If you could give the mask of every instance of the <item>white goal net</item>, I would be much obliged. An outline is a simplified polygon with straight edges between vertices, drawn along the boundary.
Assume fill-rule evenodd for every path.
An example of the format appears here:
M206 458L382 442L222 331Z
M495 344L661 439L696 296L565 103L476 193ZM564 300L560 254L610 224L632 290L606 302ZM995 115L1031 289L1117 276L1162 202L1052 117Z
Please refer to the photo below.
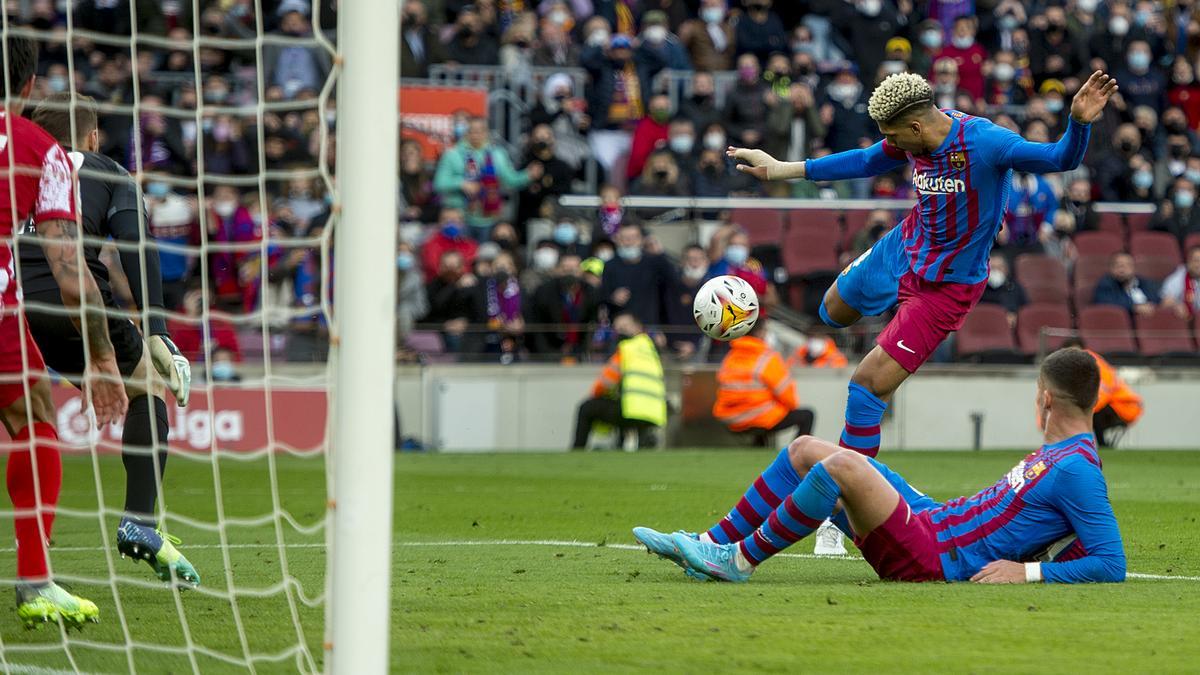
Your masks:
M98 430L66 355L84 353L95 305L84 292L81 309L68 309L47 286L53 261L41 280L25 249L47 240L37 214L23 214L16 183L23 161L9 146L9 174L12 268L0 276L21 278L24 297L2 318L29 327L51 371L39 373L32 348L20 345L24 372L0 374L37 399L35 382L48 379L62 467L61 493L54 499L41 437L22 436L7 415L10 496L16 457L33 463L33 507L3 503L5 521L32 521L49 540L47 576L70 594L95 602L100 620L75 631L67 616L29 622L30 601L47 587L28 575L30 545L0 547L0 578L16 590L18 613L0 617L0 672L350 672L343 654L353 648L367 672L386 658L392 416L390 356L369 329L393 342L391 314L374 310L394 293L394 155L396 132L368 126L395 114L397 1L374 0L10 0L0 23L5 40L5 110L45 121L77 168L77 278L97 277L116 358L125 380L130 418ZM134 371L143 346L165 332L191 364L192 388L186 408L167 389L165 425L155 421L154 393L164 386L149 352ZM174 582L161 581L153 564L128 557L127 521L174 544L200 577L191 585L176 565ZM32 39L39 57L31 90L12 80L20 65L8 46ZM375 286L369 320L348 300L340 317L333 312L335 285L340 298ZM332 575L334 541L353 536L364 555L361 563L350 558ZM372 462L387 478L365 497L337 486L353 480L368 490ZM131 504L145 502L146 485L133 483L151 465L150 513L135 513ZM122 236L114 223L132 213L141 235ZM122 186L135 188L139 207L117 205ZM349 402L337 402L338 383L355 382ZM29 429L38 429L37 402L24 414ZM166 552L155 557L159 571L172 568ZM353 445L354 462L330 450ZM89 270L89 246L104 271ZM391 161L392 176L369 176ZM341 232L350 217L362 228ZM335 176L356 186L339 191ZM380 643L361 650L355 638ZM9 120L5 136L21 137ZM385 159L363 158L369 147ZM362 354L339 349L350 341ZM68 120L59 134L53 119ZM361 540L368 531L383 542Z

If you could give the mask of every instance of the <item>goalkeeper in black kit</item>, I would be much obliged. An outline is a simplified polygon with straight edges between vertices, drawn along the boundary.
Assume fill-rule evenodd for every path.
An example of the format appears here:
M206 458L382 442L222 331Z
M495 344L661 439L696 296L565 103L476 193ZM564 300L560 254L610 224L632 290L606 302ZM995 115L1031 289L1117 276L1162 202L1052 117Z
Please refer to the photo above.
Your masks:
M186 406L191 384L190 364L171 341L166 328L158 250L153 246L119 248L120 260L139 310L149 312L149 333L144 339L139 327L127 318L109 315L108 326L129 401L122 437L122 455L127 477L125 511L117 532L117 546L121 555L148 562L162 581L177 580L197 586L201 579L192 564L173 546L179 541L158 531L155 512L157 490L167 459L168 420L164 389L169 388L180 406ZM115 308L107 268L100 258L101 239L139 245L153 240L146 229L144 208L131 175L115 161L96 152L99 146L97 112L93 98L77 94L73 137L69 93L48 96L36 109L32 118L64 147L79 175L78 189L85 262L100 287L106 306ZM66 313L56 307L39 309L37 305L62 305L60 292L34 232L25 232L18 239L21 281L29 327L47 365L78 387L85 368L84 340Z

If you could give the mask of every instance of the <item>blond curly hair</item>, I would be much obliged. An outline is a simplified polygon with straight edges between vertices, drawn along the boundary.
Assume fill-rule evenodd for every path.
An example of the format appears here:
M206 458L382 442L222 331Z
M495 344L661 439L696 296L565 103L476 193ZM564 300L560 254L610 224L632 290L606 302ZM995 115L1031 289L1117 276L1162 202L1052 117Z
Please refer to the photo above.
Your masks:
M912 73L904 72L888 75L875 89L868 100L868 114L875 122L886 122L895 118L900 114L921 104L933 104L933 89L925 77Z

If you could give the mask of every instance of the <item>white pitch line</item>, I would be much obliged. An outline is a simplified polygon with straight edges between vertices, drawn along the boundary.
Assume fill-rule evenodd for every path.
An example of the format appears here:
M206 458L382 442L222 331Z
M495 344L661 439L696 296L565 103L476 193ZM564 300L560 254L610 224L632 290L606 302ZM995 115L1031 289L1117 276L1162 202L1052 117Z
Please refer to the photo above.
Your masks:
M403 548L426 547L481 546L546 546L607 549L635 551L645 550L645 546L619 543L603 543L574 540L516 540L503 539L499 540L393 541L394 546ZM835 556L800 553L781 553L774 556L788 558L857 561L864 561L863 557L852 555ZM1125 576L1134 579L1194 581L1200 582L1200 576L1165 575L1130 572ZM233 549L255 549L270 550L279 548L277 544L231 544L224 548ZM283 549L323 549L327 546L323 543L284 543ZM106 549L99 547L53 547L51 551L76 552L101 552ZM223 548L218 544L194 544L183 547L189 549L210 550ZM15 553L15 547L0 548L0 553Z

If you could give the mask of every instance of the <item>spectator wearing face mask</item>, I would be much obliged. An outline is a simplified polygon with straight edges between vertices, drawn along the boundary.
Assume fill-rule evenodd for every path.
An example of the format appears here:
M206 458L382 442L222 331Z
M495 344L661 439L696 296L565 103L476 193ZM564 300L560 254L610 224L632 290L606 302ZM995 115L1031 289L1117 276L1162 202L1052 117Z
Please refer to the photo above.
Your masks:
M1153 183L1153 174L1148 167L1144 174L1139 174L1136 186L1133 180L1136 168L1146 164L1145 158L1140 154L1142 149L1141 136L1137 128L1133 124L1125 123L1118 127L1112 139L1112 151L1105 156L1096 168L1096 182L1099 186L1102 201L1122 201L1132 199L1136 190L1148 196Z
M587 247L580 242L580 225L566 215L560 215L552 231L552 238L559 251L559 258L565 255L574 255L581 258L587 251Z
M1075 179L1068 184L1066 192L1060 204L1060 210L1065 211L1072 215L1074 219L1075 231L1093 231L1098 229L1099 216L1095 211L1092 195L1092 183L1086 179Z
M555 73L545 80L539 100L527 118L531 130L541 125L548 125L554 138L554 155L568 164L573 171L578 171L591 156L586 135L592 121L586 111L585 100L573 96L573 84L570 76L564 73Z
M675 285L675 275L670 262L663 257L646 253L643 248L643 236L639 227L627 224L618 231L616 239L616 257L605 263L601 288L601 299L609 308L610 315L628 312L649 326L660 326L670 322L671 293Z
M728 275L736 276L746 281L760 297L760 315L765 316L769 308L774 305L774 290L768 283L765 269L761 263L750 256L750 240L748 234L739 228L724 228L715 234L710 245L710 258L716 261L709 267L707 277L711 279L719 276Z
M723 112L716 107L715 84L712 73L705 71L698 71L692 75L692 94L681 102L679 114L692 122L695 130L701 134L712 125L720 123L723 118ZM722 134L722 146L716 149L724 150L724 138ZM699 139L697 145L701 144Z
M558 196L569 192L575 172L567 163L557 157L555 153L556 139L551 127L547 125L538 125L530 133L529 140L522 168L526 170L536 163L541 165L541 176L535 180L531 180L518 194L518 206L516 222L525 223L530 219L542 216L546 208L556 203Z
M938 58L933 67L933 84L935 103L939 108L949 109L958 107L958 101L963 97L971 98L970 93L961 87L958 68L953 58Z
M666 63L658 58L658 52L651 50L639 51L635 60L632 41L627 35L617 34L608 39L607 44L598 43L589 36L589 44L580 55L581 65L587 70L591 79L591 85L588 89L588 113L591 117L589 143L597 160L606 171L611 170L620 154L630 150L633 126L644 116L651 90L652 78L665 67Z
M1180 318L1191 318L1200 315L1200 246L1193 246L1187 251L1184 264L1180 266L1166 278L1162 286L1161 293L1164 307L1171 308Z
M473 5L466 5L459 11L453 36L446 47L446 62L467 65L496 65L499 60L499 45L494 25L486 25L477 8Z
M1044 25L1032 28L1030 36L1030 58L1032 70L1042 77L1065 79L1083 72L1087 66L1087 55L1084 49L1084 37L1071 31L1065 8L1061 6L1050 5L1046 7L1042 19Z
M945 30L941 23L933 19L926 19L919 24L916 29L916 38L914 42L915 48L910 58L909 64L911 72L921 73L931 71L935 59L945 43Z
M740 59L743 54L754 54L757 63L763 63L771 53L785 51L788 44L787 34L781 19L771 8L772 0L745 0L745 13L740 17L735 26L735 42L736 52L739 58L739 73L741 69Z
M422 268L428 283L438 274L439 265L445 254L450 251L458 253L463 259L464 269L473 265L478 249L478 244L472 239L466 236L462 219L462 211L454 208L443 208L439 217L438 230L426 240L421 250Z
M257 251L216 251L209 254L209 273L217 305L230 310L246 312L254 309L258 297L259 257ZM208 227L209 241L215 243L242 244L260 241L262 237L262 224L256 222L249 211L241 202L237 187L221 185L215 188L209 201Z
M1003 230L997 239L1010 259L1024 252L1040 252L1039 236L1043 228L1053 228L1054 215L1058 207L1058 201L1051 185L1043 176L1036 174L1018 173L1013 175L1008 202L1003 218Z
M662 196L686 196L691 193L690 184L687 177L682 175L678 166L669 150L664 149L653 152L647 162L646 171L631 185L631 193L637 195ZM642 217L649 217L659 210L651 209L640 209Z
M560 252L559 246L553 240L542 240L537 242L530 258L530 264L521 274L520 281L522 286L529 293L533 293L544 283L551 278L558 263Z
M1183 56L1177 56L1172 66L1171 73L1171 82L1168 92L1168 100L1171 106L1178 107L1186 114L1186 128L1195 129L1200 126L1200 84L1196 80L1193 65Z
M668 70L689 71L692 67L687 51L680 42L678 37L669 30L667 15L661 10L653 9L644 13L641 18L641 42L638 48L639 60L643 62L661 62ZM654 52L648 56L643 52Z
M210 375L209 382L215 384L236 384L242 381L241 375L237 372L236 359L236 353L225 347L218 346L213 352L211 362L208 369Z
M693 304L696 293L706 280L709 264L707 255L703 248L696 244L690 244L682 252L678 275L673 293L675 300L671 309L672 325L668 340L671 348L681 360L689 360L695 353L704 335L694 330Z
M848 358L840 351L832 337L825 335L816 334L809 336L800 343L789 358L787 362L789 369L794 367L809 368L843 368L848 366Z
M532 58L533 65L540 67L576 67L579 62L579 48L572 39L570 30L564 28L565 24L559 24L553 14L541 22L539 35L540 39L533 51Z
M1098 282L1093 297L1093 303L1113 305L1123 308L1132 313L1143 315L1151 315L1160 301L1158 285L1150 279L1137 275L1133 256L1127 253L1116 253L1111 257L1109 273Z
M1016 56L1010 51L999 51L995 55L988 82L986 100L988 104L1000 106L1023 105L1028 101L1031 79L1028 71L1018 72L1016 65Z
M476 306L483 309L482 318L488 330L482 333L482 350L485 360L498 359L501 363L508 364L516 360L523 342L524 331L523 294L513 256L502 251L496 257L487 273L478 275Z
M701 0L698 18L687 21L679 28L679 40L687 51L693 66L699 71L725 71L733 69L736 50L735 30L725 0Z
M840 30L841 36L850 47L850 53L863 77L863 86L871 86L884 54L882 47L901 30L902 24L907 19L902 19L894 0L856 0L852 2L834 2L826 4L832 24Z
M557 358L571 357L577 358L581 357L590 341L589 327L598 321L599 300L597 290L582 280L581 258L576 254L567 253L560 256L554 279L542 285L533 293L526 312L526 319L531 328L527 331L526 342L531 353ZM557 326L553 330L546 327L552 325Z
M986 51L976 40L978 23L974 16L960 16L954 20L949 44L942 47L935 58L935 63L946 58L952 59L957 67L958 81L959 87L968 93L974 101L984 97L984 85L983 68L988 56Z
M416 321L429 313L429 306L424 283L417 258L409 244L403 242L398 246L396 259L397 275L397 306L396 310L398 343L402 344L411 332Z
M400 189L402 201L401 216L405 221L420 222L430 222L436 217L437 211L434 203L435 197L432 182L432 174L426 166L420 145L415 140L406 139L401 142L399 159L400 169Z
M727 97L724 110L724 126L735 141L749 147L756 147L762 143L762 131L766 125L768 109L766 99L768 87L761 77L760 61L753 53L746 53L739 56L737 62L737 82Z
M1171 188L1166 196L1160 203L1150 223L1150 229L1169 233L1176 237L1182 246L1189 234L1200 233L1200 207L1196 207L1197 186L1184 175L1173 181Z
M1154 173L1155 185L1161 189L1160 194L1164 193L1175 184L1175 179L1182 179L1186 180L1187 162L1193 151L1193 146L1185 128L1185 133L1166 133L1165 151L1159 157L1154 165ZM1180 113L1175 109L1176 114Z
M824 92L825 100L820 111L821 121L827 126L826 144L831 151L837 153L861 147L871 143L878 134L877 125L868 117L866 106L867 94L857 76L855 67L847 62L842 67Z
M542 180L544 168L538 160L532 160L524 170L519 171L513 168L510 158L504 149L491 143L486 118L476 117L470 119L467 131L462 141L445 151L439 160L434 179L434 188L441 197L443 205L460 209L466 214L466 224L479 239L485 238L502 213L506 199L532 182Z
M743 186L737 184L738 176L732 175L728 168L724 153L714 150L705 149L701 152L693 185L693 191L697 197L726 197Z
M446 350L451 353L478 353L480 342L478 332L467 332L470 325L482 323L483 312L478 303L479 294L476 288L479 279L469 270L462 254L454 250L445 250L437 261L432 279L425 285L429 304L429 311L422 322L440 325Z
M666 95L659 94L652 97L649 102L648 115L637 122L633 132L631 148L626 170L627 178L632 181L640 176L651 153L665 144L669 136L669 123L671 115L670 100Z
M1155 185L1153 165L1143 155L1135 155L1129 162L1130 178L1126 199L1128 201L1141 202L1145 203L1154 201L1155 195L1154 191Z
M861 255L874 245L882 236L896 224L896 219L893 213L877 208L869 213L864 227L855 236L851 245L851 261Z
M1115 76L1120 83L1122 98L1131 109L1142 105L1148 106L1155 110L1162 110L1166 107L1167 99L1166 79L1161 69L1153 67L1153 58L1150 45L1145 40L1134 40L1129 46L1124 62L1125 66L1116 72Z
M1003 255L994 251L989 258L989 274L986 286L979 302L999 305L1005 310L1010 327L1015 327L1018 311L1028 303L1028 297L1022 286L1012 278L1008 262Z
M682 117L677 117L670 122L666 146L678 166L683 167L690 167L689 174L694 174L697 159L701 145L696 141L696 133L693 123L689 119ZM689 175L689 183L693 176Z
M146 185L145 195L150 231L158 243L179 246L193 246L199 243L200 237L196 200L186 198L174 192L168 184L163 182L151 182ZM159 249L160 269L162 277L164 307L169 310L178 310L183 299L187 284L194 270L196 257L168 247Z
M1076 229L1076 219L1071 212L1060 209L1055 214L1052 229L1043 228L1039 240L1042 246L1042 250L1045 255L1059 260L1069 272L1078 256L1077 251L1071 238Z
M446 58L442 41L428 23L426 6L422 0L412 0L404 4L404 12L401 19L401 55L400 59L401 77L408 78L424 78L428 76L429 65L443 62Z

